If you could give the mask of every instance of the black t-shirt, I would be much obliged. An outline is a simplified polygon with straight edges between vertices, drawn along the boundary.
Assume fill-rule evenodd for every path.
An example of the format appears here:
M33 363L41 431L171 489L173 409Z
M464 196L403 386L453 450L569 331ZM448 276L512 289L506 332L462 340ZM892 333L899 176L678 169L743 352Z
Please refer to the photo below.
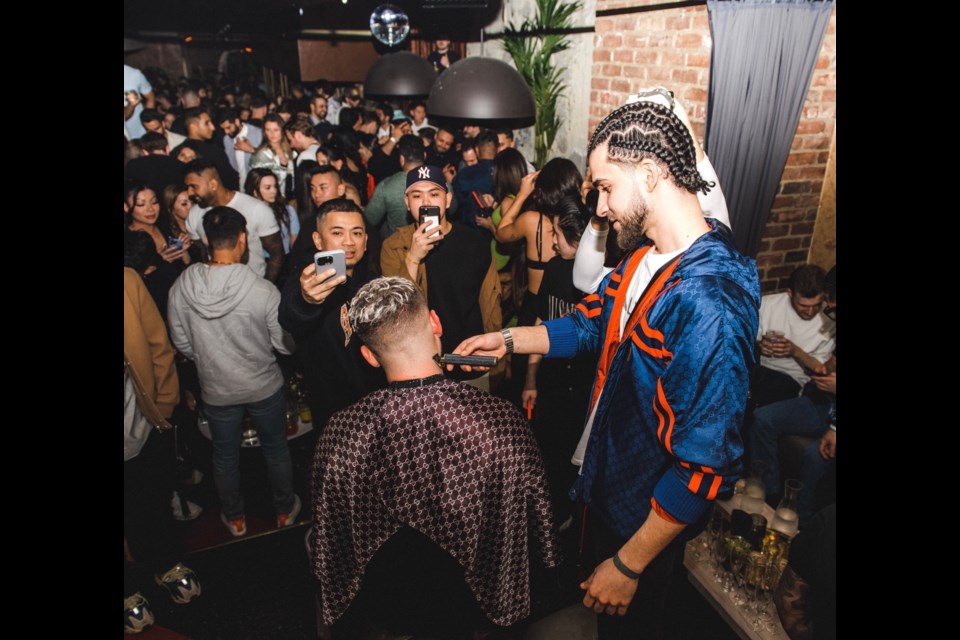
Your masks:
M586 399L596 373L596 355L590 352L583 352L571 358L544 358L539 368L537 386L540 400L538 404L541 421L550 425L551 438L557 441L551 445L561 451L564 460L568 460L578 441L585 421L588 404ZM572 311L584 294L574 287L572 279L574 261L556 256L547 263L537 298L536 309L537 317L544 321L558 318Z
M559 256L556 256L547 263L538 296L538 303L536 311L538 317L545 321L556 319L570 312L585 294L574 287L572 277L574 264L574 260L565 260Z
M492 260L488 242L476 231L451 222L451 230L430 252L425 259L428 287L428 306L437 312L443 326L442 345L445 352L450 354L465 338L484 333L482 314L479 301L481 287L486 276ZM460 377L450 376L459 379L476 377L475 373Z
M818 640L833 640L837 637L836 626L836 584L837 574L836 503L827 507L814 516L792 542L789 553L789 562L794 571L810 585L812 598L813 639Z

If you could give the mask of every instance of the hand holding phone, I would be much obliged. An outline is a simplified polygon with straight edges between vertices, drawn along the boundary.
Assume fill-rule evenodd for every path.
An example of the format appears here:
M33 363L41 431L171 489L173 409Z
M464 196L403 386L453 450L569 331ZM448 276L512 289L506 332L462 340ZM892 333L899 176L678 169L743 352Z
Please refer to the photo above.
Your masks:
M320 304L332 293L334 289L346 280L345 252L341 250L331 250L314 253L314 262L303 269L300 276L301 294L304 300L310 304ZM331 275L327 275L331 270L335 272Z
M428 238L435 238L441 234L440 225L440 208L437 206L420 206L419 210L420 224L427 222ZM436 231L431 232L432 229L436 229Z
M339 250L320 251L314 254L314 261L316 269L316 276L324 280L329 279L322 274L333 268L336 272L330 278L346 277L346 270L345 251Z

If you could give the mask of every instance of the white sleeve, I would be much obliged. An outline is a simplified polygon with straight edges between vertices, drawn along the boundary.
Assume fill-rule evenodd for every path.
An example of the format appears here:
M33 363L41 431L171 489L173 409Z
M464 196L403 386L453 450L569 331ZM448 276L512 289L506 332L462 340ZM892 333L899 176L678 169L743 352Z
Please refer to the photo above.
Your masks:
M191 239L196 240L202 240L202 215L200 207L195 205L189 210L186 222L186 226Z
M709 193L705 195L699 192L697 194L700 205L705 217L712 217L732 229L727 206L717 174L706 154L701 162L697 163L697 169L703 179L708 182L714 182L715 186L710 189Z
M266 323L273 348L278 352L282 354L289 354L293 352L284 340L284 332L279 323L278 318L278 310L281 299L280 292L270 283L266 283L270 286L267 289L266 314Z
M138 77L136 81L137 87L138 92L142 95L148 94L154 90L143 73L137 70Z
M264 202L256 201L256 206L253 207L254 213L253 220L247 220L250 232L262 238L279 232L280 228L270 208Z
M592 224L588 222L580 241L576 255L573 272L573 283L578 290L589 293L594 292L602 280L613 269L604 267L606 239L609 233L608 229L599 232L593 228Z

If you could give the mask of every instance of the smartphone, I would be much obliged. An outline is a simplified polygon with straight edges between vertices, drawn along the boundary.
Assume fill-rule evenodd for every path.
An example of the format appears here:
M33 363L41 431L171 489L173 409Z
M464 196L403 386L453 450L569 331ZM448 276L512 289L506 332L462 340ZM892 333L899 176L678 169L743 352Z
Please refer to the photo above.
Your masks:
M345 252L342 250L331 250L327 251L320 251L314 254L314 260L316 267L316 273L320 274L332 268L337 270L333 278L347 275L346 271Z
M434 233L430 234L429 237L435 237L440 234L439 228L440 212L440 208L437 206L420 206L419 211L419 220L422 225L425 221L429 223L427 230L437 228L438 230Z
M179 250L183 248L184 243L182 239L178 237L168 237L167 242L167 250Z

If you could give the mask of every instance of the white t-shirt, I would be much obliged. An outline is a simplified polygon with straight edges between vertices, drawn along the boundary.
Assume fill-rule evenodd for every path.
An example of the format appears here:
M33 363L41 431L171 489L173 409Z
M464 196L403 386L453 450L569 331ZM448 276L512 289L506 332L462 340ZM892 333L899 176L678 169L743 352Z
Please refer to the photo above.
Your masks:
M142 96L153 91L152 87L140 70L124 64L124 93L131 91L136 91ZM129 139L134 140L143 136L146 132L140 121L140 114L144 109L142 102L136 106L132 116L124 122L128 135ZM126 106L126 96L125 96L124 106Z
M822 363L829 359L835 347L836 323L821 312L809 321L801 318L792 307L788 292L764 295L760 305L758 341L767 332L772 330L780 331L799 348ZM805 374L801 365L793 357L771 357L761 356L759 364L772 370L787 374L802 387L811 379Z
M165 133L169 147L170 151L172 152L174 148L178 147L181 144L186 141L186 136L181 135L176 133L172 131L166 131Z
M420 130L424 128L429 127L433 128L429 121L426 117L420 125L415 124L411 119L411 128L413 135L419 134Z
M687 249L685 247L677 251L665 254L654 254L652 249L645 255L629 283L620 320L619 334L622 336L629 318L644 292L658 270L668 263L675 257ZM600 399L598 396L571 460L573 464L580 466L582 463Z
M279 227L271 210L265 203L241 192L235 192L234 196L226 206L230 207L240 212L246 220L249 255L248 266L259 276L264 277L266 268L262 245L260 238L280 232ZM203 216L211 207L203 208L195 204L188 214L186 225L191 238L195 240L200 239L206 242L203 232Z

